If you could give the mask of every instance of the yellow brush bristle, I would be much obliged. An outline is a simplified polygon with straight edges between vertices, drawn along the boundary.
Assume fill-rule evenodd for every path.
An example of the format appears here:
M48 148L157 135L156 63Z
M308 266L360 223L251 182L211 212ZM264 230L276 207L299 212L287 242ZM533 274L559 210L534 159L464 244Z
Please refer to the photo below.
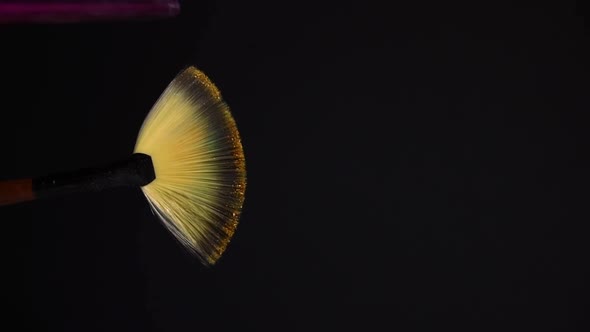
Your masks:
M237 127L227 105L223 100L219 91L205 74L193 67L189 67L177 75L159 98L146 118L139 133L135 149L135 153L143 153L151 156L156 176L155 180L142 189L156 215L180 242L198 256L204 264L214 264L224 252L236 229L244 200L246 181L245 159Z

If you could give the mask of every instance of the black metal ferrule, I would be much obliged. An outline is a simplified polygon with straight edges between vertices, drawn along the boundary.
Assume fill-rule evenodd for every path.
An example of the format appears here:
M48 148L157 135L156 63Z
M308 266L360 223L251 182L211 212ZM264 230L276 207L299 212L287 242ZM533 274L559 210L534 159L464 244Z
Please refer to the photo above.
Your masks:
M95 168L81 169L76 171L60 173L34 178L32 184L34 193L36 198L41 198L65 195L77 193L101 191L105 189L126 186L144 186L152 182L155 178L155 172L151 157L145 154L135 153L126 159L101 168Z

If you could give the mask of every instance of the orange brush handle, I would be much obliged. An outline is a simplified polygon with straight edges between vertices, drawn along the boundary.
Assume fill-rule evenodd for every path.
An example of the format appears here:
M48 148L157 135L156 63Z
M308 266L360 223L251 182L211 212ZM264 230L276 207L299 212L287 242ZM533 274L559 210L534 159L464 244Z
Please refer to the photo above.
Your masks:
M34 200L35 196L33 190L32 179L21 179L17 180L0 181L0 206L6 205L10 205L22 202Z

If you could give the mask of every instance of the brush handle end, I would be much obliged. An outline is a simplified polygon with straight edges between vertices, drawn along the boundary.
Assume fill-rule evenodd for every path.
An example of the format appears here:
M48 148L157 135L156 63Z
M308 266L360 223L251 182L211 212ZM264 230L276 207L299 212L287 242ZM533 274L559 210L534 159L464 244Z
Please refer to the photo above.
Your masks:
M20 179L14 180L0 181L0 206L12 205L23 202L30 201L35 199L32 183L32 179Z

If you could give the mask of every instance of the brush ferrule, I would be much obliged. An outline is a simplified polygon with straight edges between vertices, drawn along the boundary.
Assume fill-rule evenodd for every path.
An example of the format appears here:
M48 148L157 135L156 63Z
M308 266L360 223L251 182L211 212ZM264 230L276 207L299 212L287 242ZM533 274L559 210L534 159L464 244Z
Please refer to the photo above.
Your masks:
M117 187L128 186L144 186L155 180L155 174L152 161L150 156L145 154L136 153L126 159L101 168L91 168L70 172L58 173L33 179L33 190L37 198L56 196L67 194L96 191Z

